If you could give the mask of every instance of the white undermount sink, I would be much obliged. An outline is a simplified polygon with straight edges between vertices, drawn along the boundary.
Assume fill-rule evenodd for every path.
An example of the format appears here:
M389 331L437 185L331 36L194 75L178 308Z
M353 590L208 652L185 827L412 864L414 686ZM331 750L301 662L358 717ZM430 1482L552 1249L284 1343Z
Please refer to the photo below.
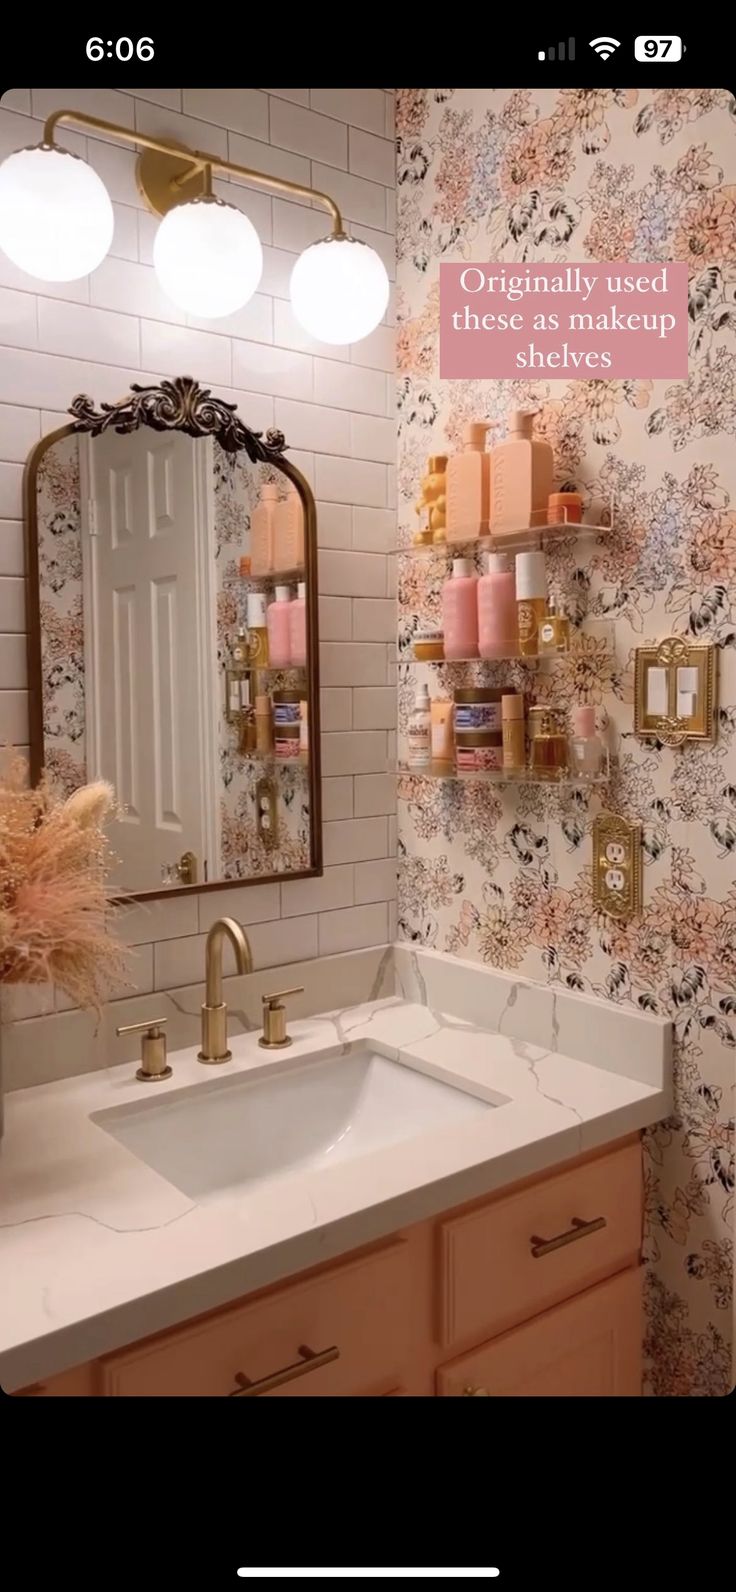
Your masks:
M494 1104L386 1057L373 1045L358 1041L348 1052L306 1059L260 1080L234 1075L93 1114L92 1120L155 1171L192 1199L216 1195L299 1171L320 1170L415 1136L481 1118Z

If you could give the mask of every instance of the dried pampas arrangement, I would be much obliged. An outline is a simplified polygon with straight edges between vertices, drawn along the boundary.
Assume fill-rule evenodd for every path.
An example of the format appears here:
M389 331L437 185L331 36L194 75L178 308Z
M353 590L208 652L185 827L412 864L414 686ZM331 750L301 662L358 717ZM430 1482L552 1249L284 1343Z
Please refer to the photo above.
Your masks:
M0 984L50 982L61 987L77 1006L98 1011L103 1001L126 980L127 950L110 932L107 878L113 858L104 826L114 810L114 791L104 781L84 786L64 802L53 795L45 778L34 790L26 787L26 766L19 757L13 758L0 785Z

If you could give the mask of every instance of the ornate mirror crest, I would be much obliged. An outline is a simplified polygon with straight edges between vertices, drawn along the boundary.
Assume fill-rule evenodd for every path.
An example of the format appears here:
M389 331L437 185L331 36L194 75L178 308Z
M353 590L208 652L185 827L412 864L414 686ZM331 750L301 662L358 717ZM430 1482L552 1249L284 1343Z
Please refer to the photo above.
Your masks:
M237 406L212 396L211 390L203 387L192 377L165 379L155 385L131 384L130 394L112 404L103 403L96 410L91 398L85 394L76 395L68 411L74 417L71 430L97 436L111 429L123 434L131 433L144 424L158 431L180 430L194 438L214 436L226 452L245 451L251 462L269 463L283 469L286 444L283 432L270 428L265 436L248 428L236 413Z

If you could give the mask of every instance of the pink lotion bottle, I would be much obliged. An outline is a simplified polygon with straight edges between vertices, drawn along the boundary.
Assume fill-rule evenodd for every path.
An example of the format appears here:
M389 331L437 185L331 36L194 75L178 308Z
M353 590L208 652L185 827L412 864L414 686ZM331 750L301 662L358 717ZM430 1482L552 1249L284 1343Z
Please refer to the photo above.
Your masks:
M478 582L472 559L454 558L452 564L452 575L442 586L442 605L444 640L444 658L450 661L476 658L478 654L478 611L477 592Z
M297 588L297 598L289 604L289 633L291 662L292 666L305 666L307 661L306 620L306 582L299 582Z
M291 663L290 636L290 625L291 593L289 587L277 585L275 589L275 600L267 607L267 617L269 664L271 668L288 668Z
M519 650L515 577L506 558L500 554L487 554L487 573L479 579L477 591L479 656L484 659L500 659L516 656Z

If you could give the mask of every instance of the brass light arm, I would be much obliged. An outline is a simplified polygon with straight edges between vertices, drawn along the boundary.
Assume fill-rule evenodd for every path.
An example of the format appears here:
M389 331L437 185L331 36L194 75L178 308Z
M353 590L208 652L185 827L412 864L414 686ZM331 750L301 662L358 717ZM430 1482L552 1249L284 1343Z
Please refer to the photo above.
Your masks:
M189 162L192 173L203 170L218 171L254 183L278 193L283 193L311 200L322 205L331 215L333 237L345 236L341 212L336 202L328 194L284 178L277 177L238 164L220 156L198 150L190 150L178 145L174 141L131 130L99 117L75 110L59 109L46 118L44 126L43 143L50 146L54 145L56 128L63 122L110 134L124 141L158 153ZM171 187L181 186L186 180L186 176L173 179Z

